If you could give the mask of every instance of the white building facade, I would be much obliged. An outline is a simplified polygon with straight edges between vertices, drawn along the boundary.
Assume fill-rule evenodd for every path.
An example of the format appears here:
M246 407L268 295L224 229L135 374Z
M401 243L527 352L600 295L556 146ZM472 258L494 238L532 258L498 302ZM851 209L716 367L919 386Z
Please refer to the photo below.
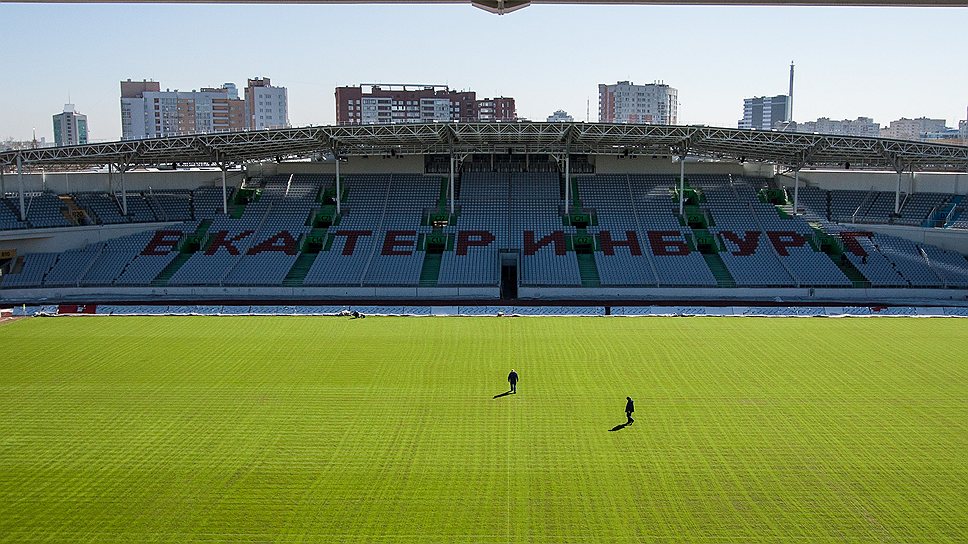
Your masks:
M660 82L644 85L636 85L629 81L620 81L613 85L599 84L599 121L606 123L674 125L678 123L678 90Z
M880 137L880 124L867 117L859 117L855 120L832 120L828 118L820 118L815 121L811 121L796 123L796 131L801 132L836 135L845 135L863 137Z
M269 78L248 79L248 84L245 90L246 128L253 130L259 130L289 127L287 88L272 86Z
M244 101L239 98L238 88L232 83L226 83L219 87L188 91L161 90L159 81L121 81L121 109L122 139L140 139L214 132L239 131L250 128L276 128L288 126L288 108L285 88L268 86L251 92L258 103L254 117L255 126L249 126L249 109ZM261 80L249 80L251 85L254 81L264 82L268 85L269 79ZM246 96L251 93L247 87Z
M949 130L946 125L946 120L942 119L933 119L923 117L914 119L901 118L900 120L891 121L889 127L882 129L881 136L887 138L910 140L919 140L926 137L930 133L942 133Z

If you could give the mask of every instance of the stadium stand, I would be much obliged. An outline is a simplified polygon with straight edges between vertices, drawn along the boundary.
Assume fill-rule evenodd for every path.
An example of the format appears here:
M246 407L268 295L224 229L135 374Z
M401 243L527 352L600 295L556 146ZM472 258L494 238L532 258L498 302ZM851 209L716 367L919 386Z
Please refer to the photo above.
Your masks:
M0 281L1 288L146 286L491 287L502 285L502 260L517 259L516 285L523 287L813 287L968 288L968 260L960 254L890 236L850 230L834 221L863 220L920 224L941 210L954 217L961 200L940 192L905 196L901 215L893 218L894 192L830 191L804 186L799 192L805 215L790 215L785 208L764 201L770 180L729 175L693 175L687 180L685 213L679 217L676 176L652 174L598 174L574 176L571 214L564 214L564 183L555 172L523 172L524 165L510 162L500 172L488 171L485 163L472 163L459 177L456 214L448 213L442 177L418 174L349 174L342 177L343 195L335 195L335 176L326 174L277 175L251 180L235 192L228 214L222 212L222 188L205 186L196 190L128 193L128 216L122 215L116 194L75 192L73 199L98 224L165 221L181 221L177 226L143 232L57 254L39 253L17 257ZM19 221L13 199L0 201L0 225L11 229L72 224L66 218L67 203L52 193L38 193L29 200L28 222ZM333 202L340 197L343 213L336 217Z

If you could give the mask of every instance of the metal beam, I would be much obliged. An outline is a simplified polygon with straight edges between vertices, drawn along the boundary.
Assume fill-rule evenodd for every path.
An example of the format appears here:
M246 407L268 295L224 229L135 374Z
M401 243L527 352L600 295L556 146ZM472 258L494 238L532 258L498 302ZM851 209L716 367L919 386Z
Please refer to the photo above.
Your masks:
M896 160L903 160L905 166L923 171L945 171L964 172L968 167L968 146L844 136L749 130L698 126L637 125L594 123L442 123L311 127L199 135L0 152L0 164L14 164L19 155L27 168L80 167L125 163L129 169L135 165L155 165L164 163L211 164L216 160L238 162L308 157L318 152L321 142L338 143L341 156L383 155L390 148L398 155L441 154L449 155L486 154L509 148L525 153L559 155L565 154L616 155L627 149L633 154L665 156L687 147L690 156L713 159L760 161L781 164L797 163L814 167L841 167L848 161L854 169L894 169Z

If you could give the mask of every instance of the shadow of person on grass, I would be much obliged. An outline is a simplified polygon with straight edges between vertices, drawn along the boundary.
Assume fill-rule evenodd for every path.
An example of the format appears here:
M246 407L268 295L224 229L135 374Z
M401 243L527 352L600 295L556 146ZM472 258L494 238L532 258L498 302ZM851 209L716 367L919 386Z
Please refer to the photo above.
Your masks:
M513 393L510 390L505 392L494 396L493 399L495 399L507 396Z
M622 424L616 425L616 426L610 429L609 428L609 432L619 431L624 429L625 428L629 425L628 423L624 423Z

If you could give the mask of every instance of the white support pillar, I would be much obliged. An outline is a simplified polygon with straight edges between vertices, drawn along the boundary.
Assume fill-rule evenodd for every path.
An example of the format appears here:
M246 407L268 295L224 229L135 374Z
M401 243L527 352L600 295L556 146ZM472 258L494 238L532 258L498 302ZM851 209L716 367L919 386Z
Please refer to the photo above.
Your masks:
M571 190L570 169L570 153L566 153L565 158L565 212L566 216L569 216L569 224L570 222L570 194Z
M5 181L5 167L0 167L0 198L4 198L6 194Z
M108 167L108 180L109 188L108 192L109 194L113 194L114 190L113 189L113 164L109 162Z
M21 221L26 221L26 213L24 197L23 169L22 162L22 154L17 154L17 168L19 192L19 200Z
M898 171L897 178L897 183L896 187L895 200L894 213L899 215L900 207L900 199L901 181L903 169Z
M680 196L679 203L679 211L680 217L684 212L684 177L685 155L680 155L679 159L680 161L680 177L679 192Z
M124 216L128 216L127 198L125 184L125 179L124 175L127 167L122 167L120 170L120 182L122 194L122 211Z
M223 208L223 213L227 215L228 214L227 207L227 197L226 174L227 166L224 164L220 164L222 186Z
M335 198L336 202L336 211L337 215L341 215L341 186L340 165L340 161L338 156L334 152L334 158L336 162L335 166L336 180L336 194Z
M799 169L795 169L795 179L794 202L794 214L795 216L799 214L798 198L799 188Z
M452 152L450 156L449 181L449 209L451 215L455 213L455 160ZM493 153L492 158L493 160Z

